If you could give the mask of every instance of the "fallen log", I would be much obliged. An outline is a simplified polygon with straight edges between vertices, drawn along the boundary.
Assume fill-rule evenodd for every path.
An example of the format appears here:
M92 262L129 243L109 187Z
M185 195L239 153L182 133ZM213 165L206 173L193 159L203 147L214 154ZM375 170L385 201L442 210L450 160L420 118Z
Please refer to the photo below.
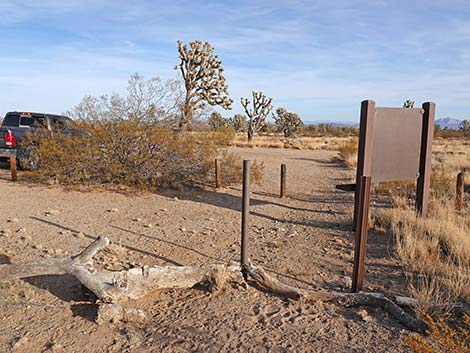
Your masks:
M191 288L197 285L205 285L212 291L220 289L227 283L232 283L244 286L245 282L239 266L219 264L184 266L145 266L141 268L132 268L128 270L112 272L106 271L90 271L89 266L93 265L93 257L96 253L110 244L109 238L99 238L78 255L56 258L39 259L25 264L9 264L0 266L0 278L23 278L44 275L53 275L70 274L96 295L102 301L108 303L115 303L132 299L137 299L156 289Z

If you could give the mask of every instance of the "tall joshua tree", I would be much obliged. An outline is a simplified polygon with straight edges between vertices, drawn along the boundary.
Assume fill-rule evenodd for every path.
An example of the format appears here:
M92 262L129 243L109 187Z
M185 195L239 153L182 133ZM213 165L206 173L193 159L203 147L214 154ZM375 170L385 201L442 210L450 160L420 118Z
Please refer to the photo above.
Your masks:
M206 103L212 106L218 105L225 109L231 109L232 100L228 96L228 87L225 82L223 71L222 64L217 55L212 54L214 50L210 43L199 41L193 41L189 43L189 49L182 41L178 41L178 47L179 57L182 62L174 68L180 70L185 83L185 98L183 103L181 117L179 123L180 130L184 129L191 121L195 111L203 108Z
M248 141L251 142L253 137L254 133L260 130L266 123L266 119L268 115L272 108L272 98L267 98L262 92L258 92L252 91L252 102L246 98L241 97L241 103L248 117L248 125L247 129Z

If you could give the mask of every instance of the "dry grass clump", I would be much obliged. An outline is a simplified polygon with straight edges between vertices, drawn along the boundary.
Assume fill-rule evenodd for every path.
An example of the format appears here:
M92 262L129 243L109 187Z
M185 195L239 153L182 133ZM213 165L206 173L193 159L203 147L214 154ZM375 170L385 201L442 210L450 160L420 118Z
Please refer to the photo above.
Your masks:
M239 184L242 182L243 170L242 158L238 155L233 152L223 151L222 155L220 158L221 162L222 182L222 186L227 186L235 184ZM256 184L260 184L263 178L264 174L264 162L252 161L250 164L250 181Z
M347 167L351 168L355 168L357 164L358 143L357 139L350 139L350 140L345 143L344 143L338 147L339 156L334 159L343 162Z
M413 353L440 353L444 352L461 353L470 353L470 316L465 314L461 323L454 327L450 325L442 318L435 320L428 314L423 313L424 321L430 329L427 331L428 337L426 338L418 334L414 334L404 339L407 345Z
M177 133L169 129L147 124L134 120L124 120L120 121L102 121L78 123L78 133L67 135L61 133L47 134L37 132L29 137L25 143L37 149L40 163L38 169L29 173L29 177L35 181L68 185L90 186L95 185L123 185L143 190L153 190L158 187L180 187L185 184L198 185L207 182L213 169L213 162L219 145L228 144L231 137L228 131L188 133Z
M434 141L433 150L433 170L431 176L431 200L427 216L423 217L416 215L414 208L416 185L415 180L383 183L374 186L374 192L387 194L391 197L393 208L382 212L377 218L377 223L382 227L391 231L395 237L396 255L408 271L406 276L410 295L418 301L417 313L424 311L437 317L444 317L450 314L452 302L470 300L470 230L470 211L468 207L459 212L454 210L454 202L456 175L462 170L470 170L470 149L465 140L453 141L439 139Z
M452 200L448 198L432 199L427 217L421 217L416 214L413 207L408 206L404 200L395 203L400 207L387 210L380 215L381 223L387 225L395 237L396 255L409 272L407 277L411 295L418 300L419 305L418 309L442 316L449 312L449 303L461 300L466 301L470 300L470 240L470 212L468 208L462 212L455 212Z

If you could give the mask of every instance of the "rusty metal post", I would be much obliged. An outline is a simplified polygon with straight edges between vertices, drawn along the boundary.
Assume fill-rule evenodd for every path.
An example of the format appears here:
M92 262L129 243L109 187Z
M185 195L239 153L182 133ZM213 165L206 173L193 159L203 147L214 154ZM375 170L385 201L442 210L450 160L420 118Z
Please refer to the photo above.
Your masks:
M11 179L13 181L17 181L17 173L16 156L14 155L10 155L10 161Z
M356 181L354 201L353 227L353 231L356 231L358 223L359 201L359 189L362 176L371 176L372 149L373 145L373 131L375 111L375 102L372 100L365 100L361 102L360 126L360 130L358 150L357 164Z
M432 148L432 144L434 131L435 103L431 102L426 102L421 105L424 111L423 116L423 120L421 142L421 146L419 166L419 176L417 181L416 198L416 212L419 214L426 215L429 202L430 178L431 170Z
M246 273L245 268L248 263L247 244L249 221L250 192L250 160L243 160L243 180L242 203L242 216L241 239L241 265L243 273L246 279Z
M359 195L358 221L355 237L354 262L353 268L352 285L351 291L354 293L362 290L365 270L365 263L368 231L369 211L370 194L371 180L371 176L362 176L359 182Z
M285 164L281 164L280 184L280 198L282 198L286 196L286 166Z
M465 175L463 171L462 171L458 173L457 178L456 187L455 208L457 211L461 211L463 209L464 203L464 193L465 179Z
M215 174L216 184L216 188L219 189L222 187L222 179L221 166L221 162L219 159L215 159Z

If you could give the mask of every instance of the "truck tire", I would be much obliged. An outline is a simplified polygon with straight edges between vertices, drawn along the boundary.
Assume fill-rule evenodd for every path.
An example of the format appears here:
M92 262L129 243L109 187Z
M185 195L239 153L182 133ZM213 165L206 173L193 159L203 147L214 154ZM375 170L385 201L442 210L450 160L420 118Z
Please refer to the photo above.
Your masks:
M17 161L18 167L22 170L34 170L38 169L39 165L39 149L35 146L28 146L24 149L20 148L17 151Z

